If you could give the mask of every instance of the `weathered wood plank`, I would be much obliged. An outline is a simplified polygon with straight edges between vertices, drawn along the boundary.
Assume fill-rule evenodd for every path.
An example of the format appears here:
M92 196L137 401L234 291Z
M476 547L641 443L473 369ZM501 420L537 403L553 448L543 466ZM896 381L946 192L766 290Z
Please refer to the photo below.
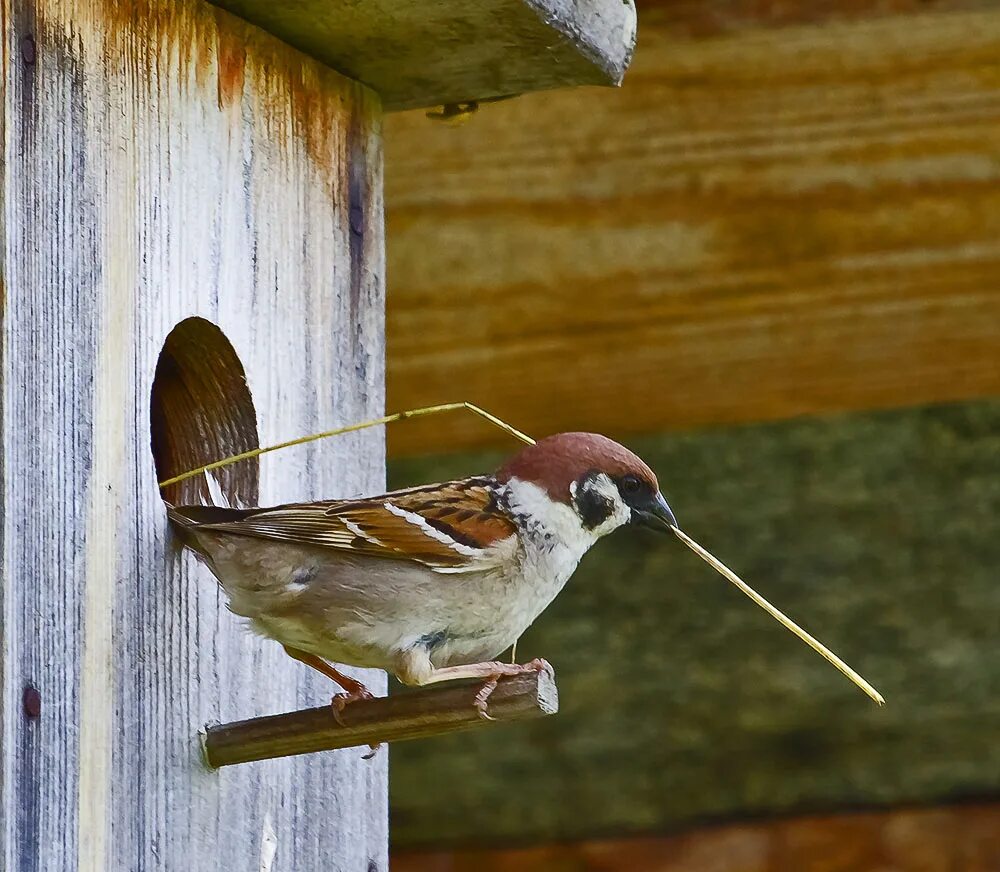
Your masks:
M215 583L169 536L150 449L150 391L161 345L174 324L194 314L219 324L245 367L262 441L310 431L325 423L376 415L383 409L383 249L379 102L375 95L220 10L196 2L92 3L77 0L4 3L2 355L3 730L1 868L12 870L272 869L386 869L386 757L365 763L356 751L216 773L203 768L198 735L204 724L326 702L331 686L287 658L276 645L251 637L226 609ZM383 438L373 430L324 447L322 464L310 448L261 462L260 498L266 502L368 491L383 486ZM22 689L30 682L41 696L40 717L22 716ZM216 402L214 425L224 431L238 421ZM382 692L385 677L372 673L365 683Z
M458 844L482 846L671 831L700 822L944 801L994 794L1000 781L997 626L1000 554L1000 401L714 429L633 443L653 466L681 524L764 594L879 686L887 701L880 709L671 537L630 530L596 546L562 594L519 642L518 658L546 657L560 675L560 715L518 726L516 739L502 744L472 733L394 748L391 794L394 844L402 846ZM466 456L398 462L390 479L397 485L490 469L496 458ZM431 780L449 785L449 803L427 806L426 785Z
M991 0L814 0L808 3L788 3L783 0L638 0L644 28L648 25L656 30L668 30L672 38L699 39L722 36L744 30L769 29L801 25L813 25L831 22L846 22L919 13L990 9L993 5Z
M352 702L335 719L330 705L233 723L211 726L206 730L205 749L207 763L215 767L336 749L425 738L502 723L548 716L558 712L558 695L553 673L546 671L501 678L489 697L484 717L475 701L483 683L450 683L372 699Z
M549 872L554 869L576 872L598 869L602 872L707 872L711 870L739 870L745 872L818 872L889 869L905 872L991 872L1000 866L1000 805L993 803L965 803L937 807L744 822L668 836L587 840L583 842L486 850L473 847L452 851L430 852L393 852L392 872Z
M1000 167L994 158L1000 130L1000 10L911 15L710 34L712 39L690 39L671 27L671 5L643 18L643 33L627 85L619 92L579 91L532 96L483 108L462 128L432 124L416 113L391 116L386 129L389 248L388 391L390 409L463 398L482 405L535 436L576 427L621 434L1000 394ZM502 435L474 420L438 420L396 428L388 436L393 454L499 443Z
M387 111L485 99L572 85L592 84L619 85L631 58L635 41L636 15L632 0L480 0L474 3L459 0L299 0L213 0L378 92Z

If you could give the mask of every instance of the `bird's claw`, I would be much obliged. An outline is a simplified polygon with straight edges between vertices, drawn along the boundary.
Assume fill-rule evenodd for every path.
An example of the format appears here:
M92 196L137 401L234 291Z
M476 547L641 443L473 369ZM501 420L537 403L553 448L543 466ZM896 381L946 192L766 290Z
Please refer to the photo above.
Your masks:
M373 699L374 695L364 687L351 692L344 692L334 695L331 700L331 707L334 718L341 727L348 726L343 719L343 711L349 704L361 700ZM371 760L381 747L382 743L369 744L370 751L361 757L365 760Z
M496 720L488 713L488 698L498 685L499 675L494 675L480 688L473 700L475 707L477 708L479 717L485 720Z
M526 663L523 671L526 672L533 671L538 673L545 672L551 673L553 671L551 666L544 658L535 658L527 664Z
M541 658L536 658L525 664L497 664L497 671L493 674L489 678L476 694L473 701L480 718L487 720L496 720L488 713L488 699L496 688L500 677L524 674L534 672L553 671L549 663Z
M359 700L364 700L373 699L374 695L364 687L350 692L343 692L334 695L331 700L331 706L335 720L343 727L347 726L342 717L343 712L348 705Z

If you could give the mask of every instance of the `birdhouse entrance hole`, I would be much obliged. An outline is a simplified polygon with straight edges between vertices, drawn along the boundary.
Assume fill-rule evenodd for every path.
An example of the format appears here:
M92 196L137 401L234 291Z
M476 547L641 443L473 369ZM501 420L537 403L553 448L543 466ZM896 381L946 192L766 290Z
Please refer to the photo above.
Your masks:
M167 336L157 362L151 394L151 444L158 480L162 481L208 463L259 447L256 414L243 366L231 343L215 324L202 318L192 317L179 322ZM259 461L255 458L212 471L225 497L233 504L257 505L259 485ZM205 476L199 476L162 489L164 500L177 504L211 503Z

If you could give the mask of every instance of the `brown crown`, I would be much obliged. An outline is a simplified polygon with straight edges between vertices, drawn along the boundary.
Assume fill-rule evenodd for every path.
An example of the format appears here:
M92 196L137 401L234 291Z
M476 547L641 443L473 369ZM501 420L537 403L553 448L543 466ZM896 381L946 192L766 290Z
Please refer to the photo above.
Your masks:
M570 485L590 471L604 472L615 478L631 473L650 484L654 490L659 490L655 474L638 456L613 440L598 434L578 432L571 432L549 436L526 448L509 460L496 473L497 480L504 484L512 478L534 483L546 490L551 499L568 503L570 497Z

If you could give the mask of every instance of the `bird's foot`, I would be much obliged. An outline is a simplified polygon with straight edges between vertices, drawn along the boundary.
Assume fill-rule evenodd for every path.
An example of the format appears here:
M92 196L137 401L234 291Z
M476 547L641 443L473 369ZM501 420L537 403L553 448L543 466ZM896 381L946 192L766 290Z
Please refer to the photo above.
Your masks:
M338 693L333 696L331 700L331 706L335 720L343 727L347 726L343 719L343 713L347 706L360 700L374 699L374 695L365 687L359 683L355 683L356 685L347 692Z
M348 705L359 700L374 699L374 695L359 683L355 682L355 686L349 692L339 693L333 696L331 700L331 708L335 719L342 728L347 726L343 718L343 712ZM381 747L381 743L369 744L370 751L361 758L367 760L372 759Z
M484 685L480 689L474 698L474 704L478 711L479 717L485 720L494 720L488 711L488 702L489 698L497 686L500 678L506 676L512 676L534 672L552 671L552 667L543 658L536 658L525 664L502 663L498 662L494 664L495 668Z
M497 686L498 682L500 676L496 675L490 678L480 689L474 698L474 704L477 709L480 718L486 720L495 720L488 712L488 699Z

